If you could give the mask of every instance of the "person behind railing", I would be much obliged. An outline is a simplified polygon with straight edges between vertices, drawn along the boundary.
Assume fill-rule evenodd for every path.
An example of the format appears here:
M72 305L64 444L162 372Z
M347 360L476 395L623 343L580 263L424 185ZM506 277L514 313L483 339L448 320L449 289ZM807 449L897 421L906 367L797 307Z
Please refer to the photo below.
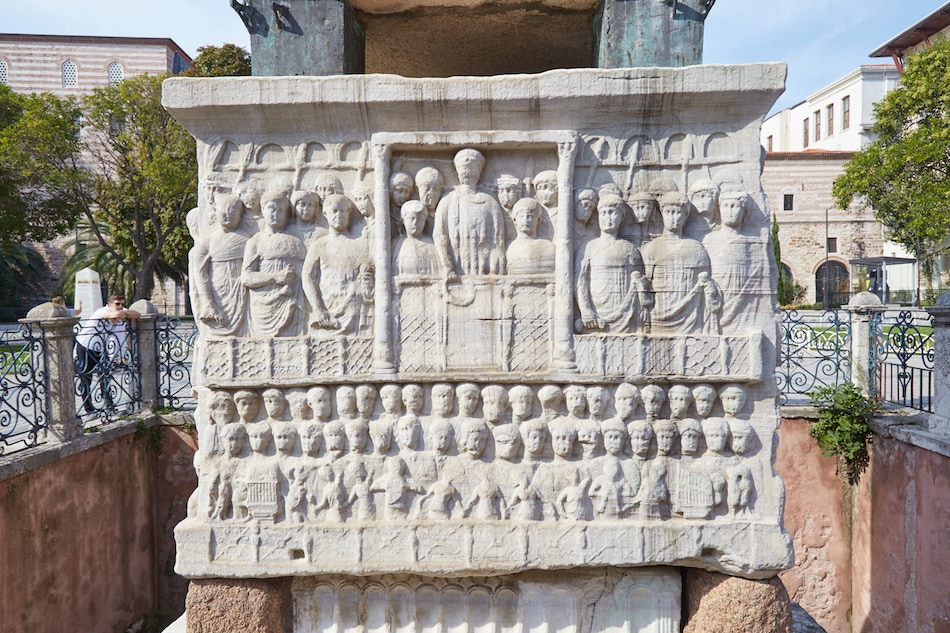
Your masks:
M50 299L53 304L65 307L69 310L69 316L73 317L81 315L82 310L82 301L78 299L73 309L66 306L65 299L63 296L57 296Z
M88 320L84 320L75 340L75 365L79 380L79 394L82 399L84 412L88 414L95 413L91 389L93 373L105 367L110 359L120 359L128 336L127 320L135 321L142 315L137 311L125 308L125 297L119 293L110 296L107 305L95 311ZM100 387L105 409L111 409L113 405L112 398L109 392L109 376L102 372Z

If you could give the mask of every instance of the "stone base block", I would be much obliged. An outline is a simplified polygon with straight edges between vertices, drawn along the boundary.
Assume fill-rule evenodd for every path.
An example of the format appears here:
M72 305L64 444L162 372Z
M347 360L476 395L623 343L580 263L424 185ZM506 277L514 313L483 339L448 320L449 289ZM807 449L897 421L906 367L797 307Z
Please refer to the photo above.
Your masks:
M238 631L245 633L284 633L291 630L292 617L290 583L289 579L249 580L206 579L191 581L186 601L187 623L187 633L232 633Z
M790 598L780 580L776 577L766 580L748 580L700 570L691 569L686 571L684 578L684 591L687 607L687 622L683 633L792 633L792 619Z

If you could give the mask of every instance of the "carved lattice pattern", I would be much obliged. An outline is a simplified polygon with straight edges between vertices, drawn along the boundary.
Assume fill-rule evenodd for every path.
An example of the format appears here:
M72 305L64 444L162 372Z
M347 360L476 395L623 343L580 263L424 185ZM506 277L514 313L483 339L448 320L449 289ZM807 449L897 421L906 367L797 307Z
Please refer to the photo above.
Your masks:
M716 338L696 337L686 338L685 375L719 375L724 373L720 349L720 339Z
M338 375L342 373L343 367L342 350L340 345L337 341L328 339L311 339L310 346L310 375Z
M258 378L269 377L270 371L270 340L263 340L247 339L240 342L236 355L236 366L241 368L241 378Z
M372 339L366 338L348 338L346 347L345 368L346 373L351 374L367 373L371 371L372 367L372 355L373 343Z
M402 289L399 300L400 316L399 336L400 340L400 352L399 363L401 371L414 372L439 371L441 365L440 341L438 323L439 313L434 309L433 302L429 300L432 294L427 287L417 286L410 286Z
M510 369L514 371L539 371L547 368L550 354L549 334L548 299L545 289L541 287L524 286L519 288L518 298L513 307L513 318Z

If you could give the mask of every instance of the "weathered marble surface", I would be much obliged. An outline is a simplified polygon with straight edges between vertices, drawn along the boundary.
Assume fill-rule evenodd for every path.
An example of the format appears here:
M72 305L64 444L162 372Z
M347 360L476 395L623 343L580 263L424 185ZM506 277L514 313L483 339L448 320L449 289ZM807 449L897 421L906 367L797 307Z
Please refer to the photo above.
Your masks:
M324 572L374 573L493 574L584 565L687 565L767 578L790 563L790 546L781 524L784 491L770 464L774 446L776 331L768 212L760 181L760 121L782 89L784 65L566 71L501 77L414 80L390 76L168 80L163 103L198 139L202 200L193 214L192 294L202 336L195 368L199 390L200 486L178 531L178 572L191 577L301 576Z

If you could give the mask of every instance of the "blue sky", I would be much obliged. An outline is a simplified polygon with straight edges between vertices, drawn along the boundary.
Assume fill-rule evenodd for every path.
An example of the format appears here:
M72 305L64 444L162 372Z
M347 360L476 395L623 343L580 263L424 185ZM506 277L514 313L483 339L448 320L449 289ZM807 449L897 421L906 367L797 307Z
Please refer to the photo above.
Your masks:
M789 107L862 64L883 62L866 57L872 50L944 4L937 0L718 0L707 22L704 60L708 63L744 63L766 61L786 61L789 65L788 89L775 108ZM239 18L230 8L228 0L0 0L0 31L12 33L34 33L171 37L188 53L194 55L198 46L230 42L249 47L248 36Z

